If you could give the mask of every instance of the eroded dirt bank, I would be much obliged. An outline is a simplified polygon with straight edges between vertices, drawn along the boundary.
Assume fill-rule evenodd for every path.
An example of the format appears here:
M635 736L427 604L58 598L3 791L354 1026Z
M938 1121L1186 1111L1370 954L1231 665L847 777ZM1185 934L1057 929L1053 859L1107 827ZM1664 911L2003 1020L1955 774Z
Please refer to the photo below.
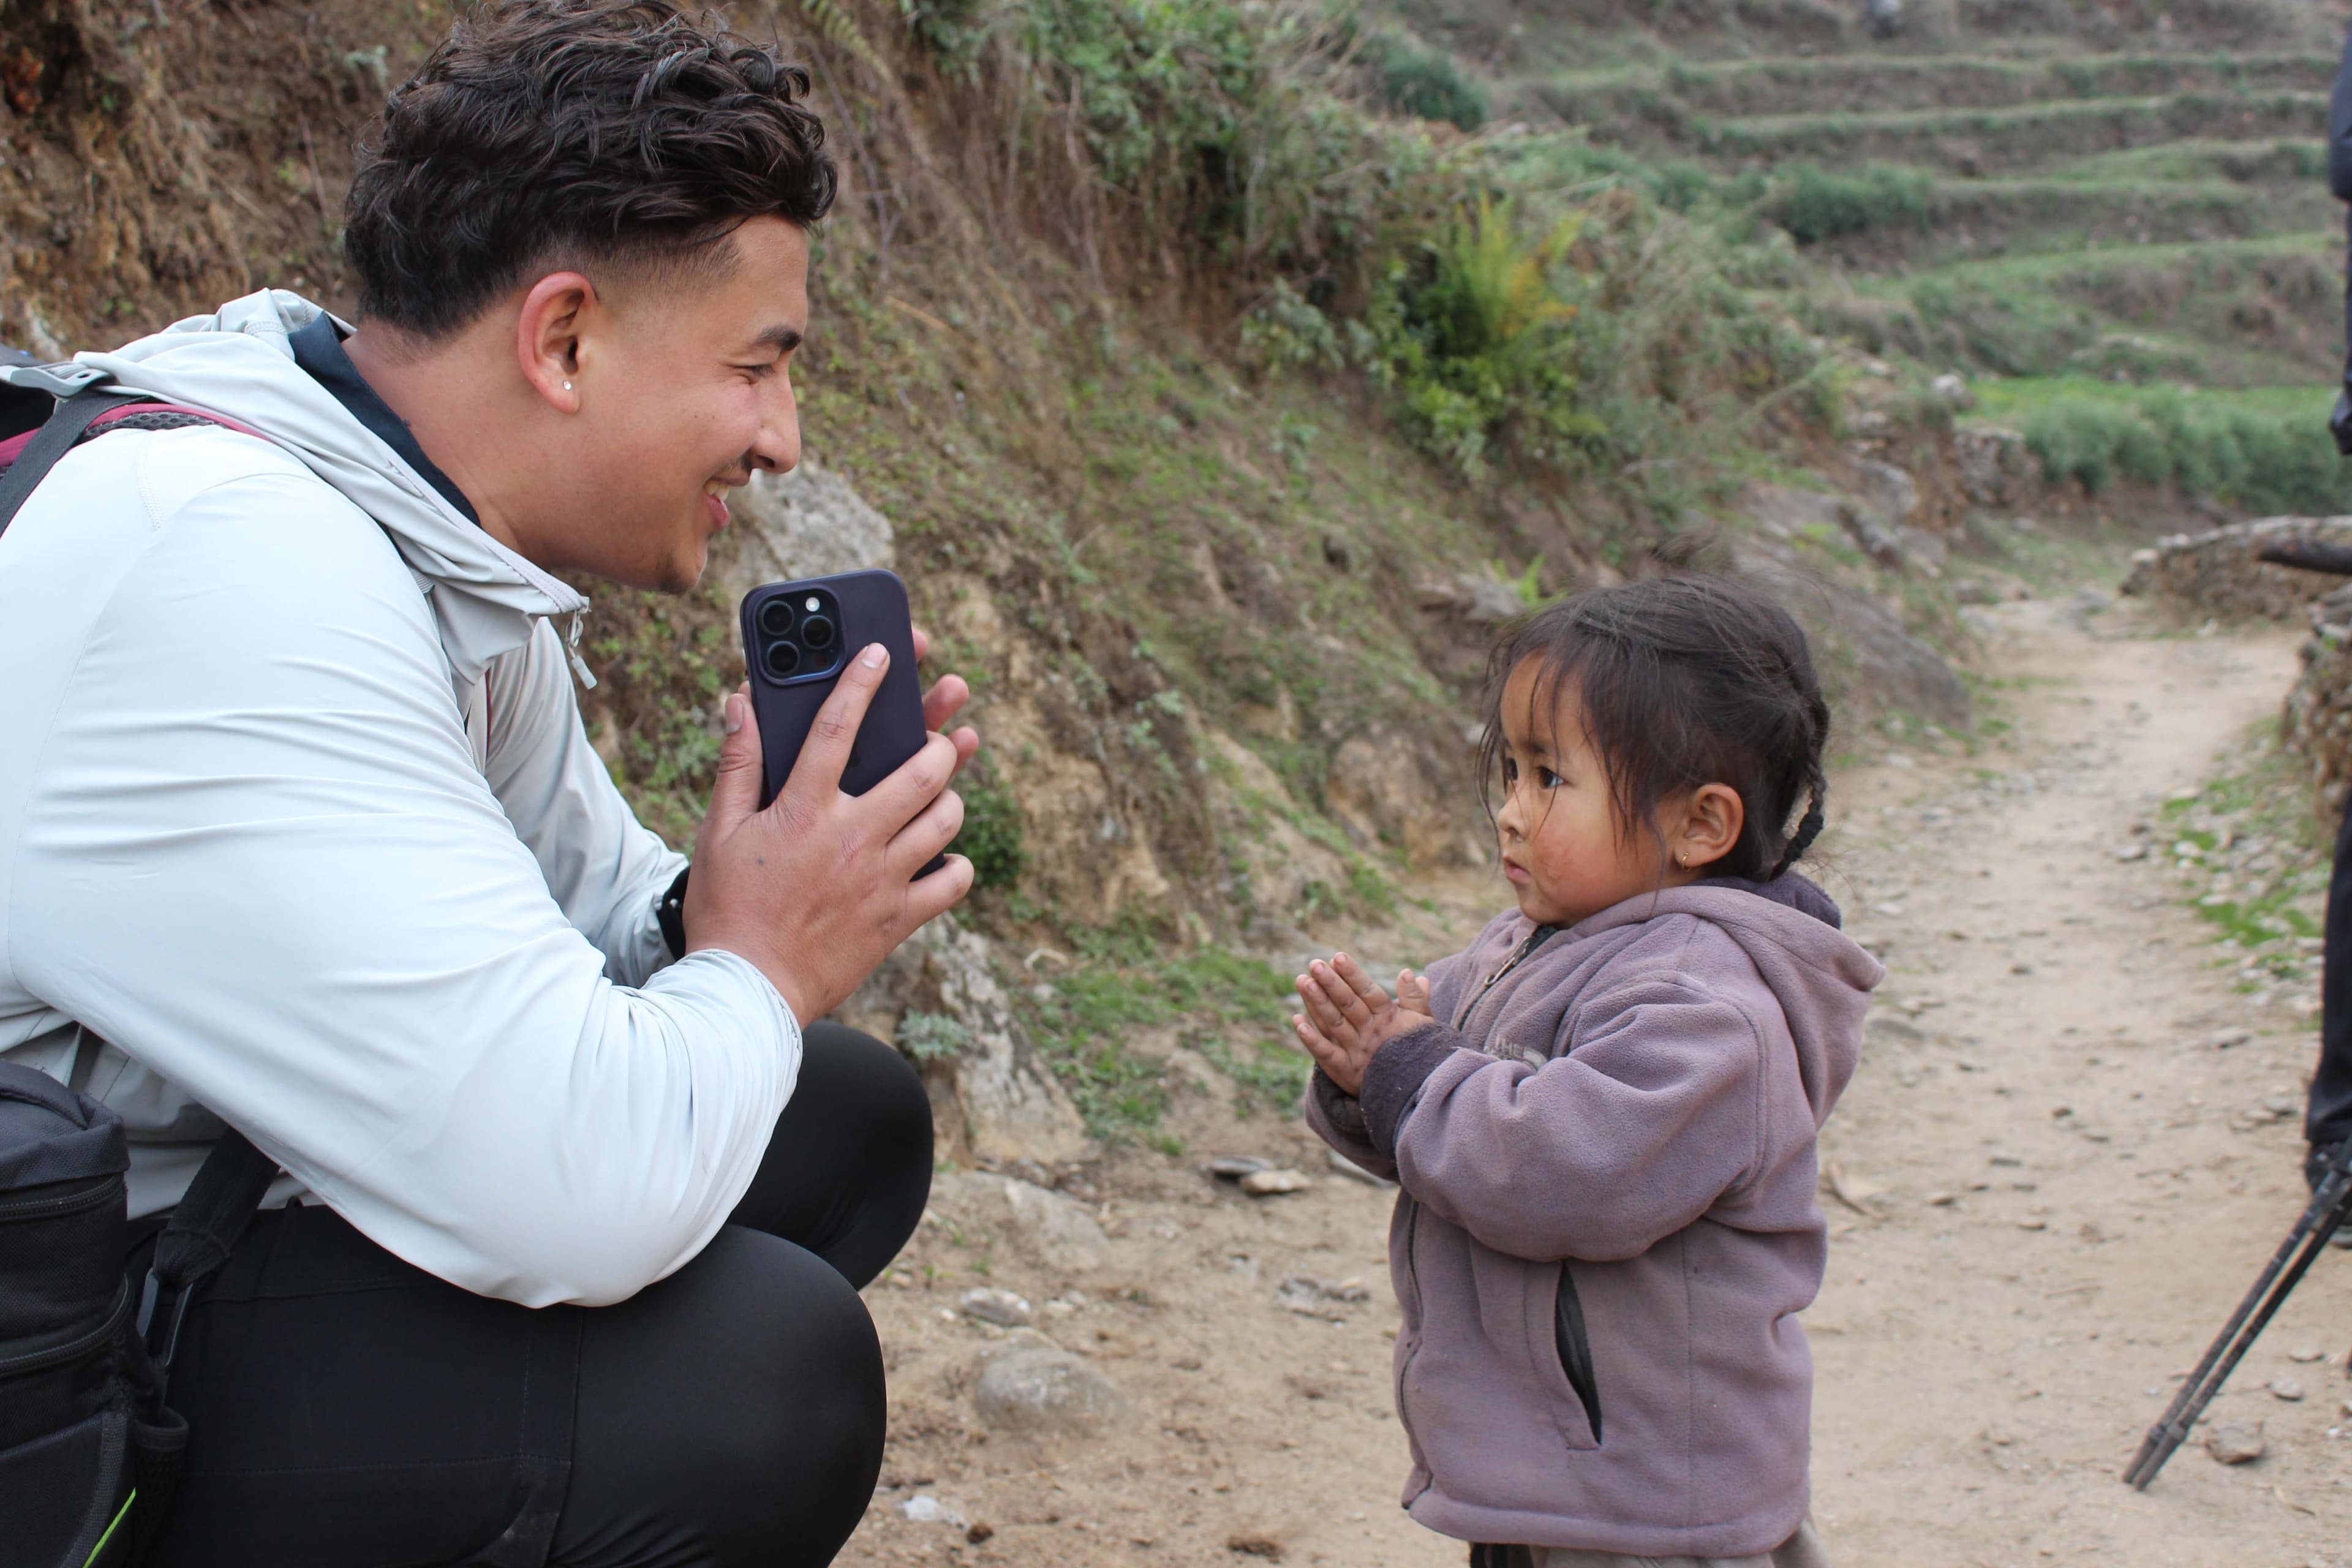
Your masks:
M1808 1320L1821 1372L1815 1428L1816 1512L1840 1564L2352 1563L2352 1439L2343 1360L2352 1338L2352 1258L2333 1253L2300 1290L2217 1405L2217 1418L2264 1421L2267 1456L2232 1468L2189 1447L2144 1497L2115 1479L2145 1429L2300 1208L2298 1106L2311 1047L2307 984L2249 994L2186 899L2164 841L2166 798L2240 765L2248 728L2274 710L2294 663L2284 635L2170 636L2129 611L2041 601L1989 611L1981 624L2010 731L1997 747L1885 750L1845 772L1827 880L1891 967L1863 1068L1824 1141L1844 1194L1824 1193L1834 1237L1829 1285ZM1103 1234L1016 1215L999 1177L946 1174L916 1247L869 1295L892 1365L892 1441L882 1489L844 1562L1037 1564L1313 1563L1436 1568L1462 1553L1409 1523L1393 1502L1403 1466L1387 1368L1394 1313L1382 1260L1389 1194L1332 1173L1297 1130L1265 1116L1243 1121L1206 1089L1181 1122L1187 1154L1129 1152L1063 1184ZM1101 1435L1031 1440L989 1428L974 1406L977 1367L1006 1337L958 1312L965 1290L1008 1287L1036 1309L1036 1329L1117 1384L1132 1414ZM1253 1200L1196 1169L1221 1152L1258 1154L1310 1174L1311 1191ZM1402 957L1432 956L1488 899L1457 889L1420 930L1384 937Z

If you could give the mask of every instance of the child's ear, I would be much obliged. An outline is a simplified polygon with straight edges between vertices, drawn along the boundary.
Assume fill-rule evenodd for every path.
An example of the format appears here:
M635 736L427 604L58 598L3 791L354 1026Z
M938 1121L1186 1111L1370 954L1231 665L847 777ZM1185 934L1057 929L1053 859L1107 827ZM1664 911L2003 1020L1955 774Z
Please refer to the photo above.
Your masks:
M1681 824L1670 845L1678 867L1697 870L1727 856L1738 841L1745 824L1744 803L1737 791L1720 783L1710 783L1695 790L1681 816Z

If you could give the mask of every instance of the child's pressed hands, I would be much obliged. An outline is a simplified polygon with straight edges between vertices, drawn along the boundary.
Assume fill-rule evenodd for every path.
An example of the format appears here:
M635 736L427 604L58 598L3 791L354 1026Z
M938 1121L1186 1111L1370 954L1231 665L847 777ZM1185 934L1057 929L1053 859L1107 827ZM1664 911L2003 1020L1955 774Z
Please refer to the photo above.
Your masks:
M1428 981L1409 969L1400 972L1394 998L1379 987L1353 958L1339 952L1328 963L1315 961L1308 973L1297 976L1296 986L1307 1010L1291 1020L1302 1043L1332 1082L1350 1096L1360 1093L1363 1076L1375 1052L1387 1040L1433 1020Z

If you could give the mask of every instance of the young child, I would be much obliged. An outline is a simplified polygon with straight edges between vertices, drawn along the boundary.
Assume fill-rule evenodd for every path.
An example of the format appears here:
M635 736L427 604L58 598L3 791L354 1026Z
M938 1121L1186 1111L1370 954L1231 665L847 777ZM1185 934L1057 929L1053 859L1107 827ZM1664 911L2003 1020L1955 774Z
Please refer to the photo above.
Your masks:
M1592 591L1535 616L1495 650L1486 694L1481 784L1516 900L1464 952L1401 976L1391 999L1345 953L1299 977L1296 1030L1318 1063L1307 1114L1318 1133L1356 1163L1401 1183L1390 1252L1403 1321L1395 1350L1395 1393L1413 1461L1402 1500L1426 1527L1472 1542L1473 1568L1627 1568L1661 1560L1762 1568L1826 1568L1808 1520L1811 1360L1796 1315L1815 1299L1826 1265L1825 1221L1815 1202L1817 1131L1853 1070L1878 963L1840 931L1836 906L1790 868L1821 829L1827 713L1801 631L1779 606L1731 581L1688 576Z

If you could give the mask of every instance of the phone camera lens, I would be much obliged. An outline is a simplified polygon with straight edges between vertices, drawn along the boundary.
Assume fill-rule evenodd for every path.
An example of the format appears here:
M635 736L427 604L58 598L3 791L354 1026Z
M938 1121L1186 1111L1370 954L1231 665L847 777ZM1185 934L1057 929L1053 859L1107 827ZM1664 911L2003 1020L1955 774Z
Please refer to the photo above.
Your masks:
M814 651L830 648L834 644L835 637L835 626L829 618L820 615L813 615L806 617L802 624L801 636L807 647Z
M767 674L779 679L788 678L796 673L802 663L801 648L792 643L780 641L768 646L762 657Z
M782 637L790 634L794 612L789 601L782 596L767 600L759 609L757 618L759 628L763 635L772 637Z

